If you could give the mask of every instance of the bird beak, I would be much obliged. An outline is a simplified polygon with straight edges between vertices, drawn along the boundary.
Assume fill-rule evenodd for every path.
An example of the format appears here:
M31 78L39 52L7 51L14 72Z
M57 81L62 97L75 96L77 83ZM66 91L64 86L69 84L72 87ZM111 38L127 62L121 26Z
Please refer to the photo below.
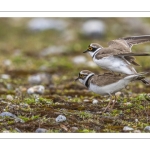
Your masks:
M84 53L88 52L88 51L88 49L83 52Z
M76 81L80 78L78 77L74 80Z

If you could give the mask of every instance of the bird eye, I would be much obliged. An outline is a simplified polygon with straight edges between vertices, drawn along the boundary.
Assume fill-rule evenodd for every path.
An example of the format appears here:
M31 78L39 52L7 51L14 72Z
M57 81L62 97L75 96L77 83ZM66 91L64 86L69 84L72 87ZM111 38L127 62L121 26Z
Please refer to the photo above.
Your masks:
M85 75L82 74L80 74L80 78L81 78Z
M90 47L87 49L91 51L91 50L94 48Z

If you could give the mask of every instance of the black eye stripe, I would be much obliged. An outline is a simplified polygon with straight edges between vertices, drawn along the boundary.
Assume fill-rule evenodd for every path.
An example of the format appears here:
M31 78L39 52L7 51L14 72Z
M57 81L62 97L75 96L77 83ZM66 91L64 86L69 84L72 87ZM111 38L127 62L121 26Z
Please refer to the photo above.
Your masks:
M83 78L83 77L87 76L84 74L80 74L79 77Z

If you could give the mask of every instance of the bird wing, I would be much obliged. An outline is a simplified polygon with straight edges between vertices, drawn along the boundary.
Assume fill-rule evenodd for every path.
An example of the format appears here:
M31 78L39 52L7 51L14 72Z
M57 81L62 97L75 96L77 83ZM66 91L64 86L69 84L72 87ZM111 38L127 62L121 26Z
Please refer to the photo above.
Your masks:
M122 58L122 57L127 61L131 63L131 64L136 66L140 66L135 60L134 56L150 56L150 54L148 53L137 53L125 51L121 51L117 49L113 49L109 47L107 48L105 48L101 49L97 54L96 52L95 58L97 59L101 59L105 57L114 56Z
M148 53L137 53L129 52L131 53L126 53L114 54L114 56L150 56L150 54Z
M99 51L97 51L99 52L95 54L95 58L98 59L102 59L104 57L109 57L110 56L122 54L123 52L120 51L116 49L113 49L109 47L107 48L103 48ZM124 53L125 53L125 52L124 51Z
M130 48L134 45L141 44L145 42L149 42L150 40L150 35L144 35L140 36L134 36L121 38L119 39L126 41Z
M122 39L115 39L117 40L113 40L109 42L108 43L109 48L114 49L116 49L123 52L123 51L127 51L130 52L130 47L126 41Z
M150 35L144 35L140 36L137 36L125 37L110 41L111 42L108 42L109 47L117 49L120 49L121 51L125 49L129 51L131 51L131 47L134 45L141 44L145 42L149 42L150 40Z
M121 57L126 56L127 59L132 59L130 58L134 59L133 55L134 56L150 56L150 54L148 53L137 53L125 51L121 51L117 49L113 49L109 47L108 48L104 48L99 51L99 52L95 54L95 58L98 59L100 59L104 57L115 56Z
M91 79L91 83L92 83L98 86L103 86L114 83L123 78L124 77L122 77L119 75L115 75L107 73L105 74L92 76L94 77Z

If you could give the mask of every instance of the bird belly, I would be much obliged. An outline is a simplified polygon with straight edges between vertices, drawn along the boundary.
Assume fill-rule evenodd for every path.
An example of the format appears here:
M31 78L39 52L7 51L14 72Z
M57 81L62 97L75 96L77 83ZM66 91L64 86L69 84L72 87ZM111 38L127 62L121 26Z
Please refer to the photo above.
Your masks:
M117 82L107 85L103 86L99 86L92 84L91 83L89 89L95 93L102 95L110 95L119 91L124 88L125 88L126 84L127 86L130 81L127 81L123 79L121 80L120 80Z
M110 57L105 57L101 59L93 59L96 64L102 68L108 70L115 72L129 74L135 74L136 72L134 68L121 58L112 56L108 56Z

